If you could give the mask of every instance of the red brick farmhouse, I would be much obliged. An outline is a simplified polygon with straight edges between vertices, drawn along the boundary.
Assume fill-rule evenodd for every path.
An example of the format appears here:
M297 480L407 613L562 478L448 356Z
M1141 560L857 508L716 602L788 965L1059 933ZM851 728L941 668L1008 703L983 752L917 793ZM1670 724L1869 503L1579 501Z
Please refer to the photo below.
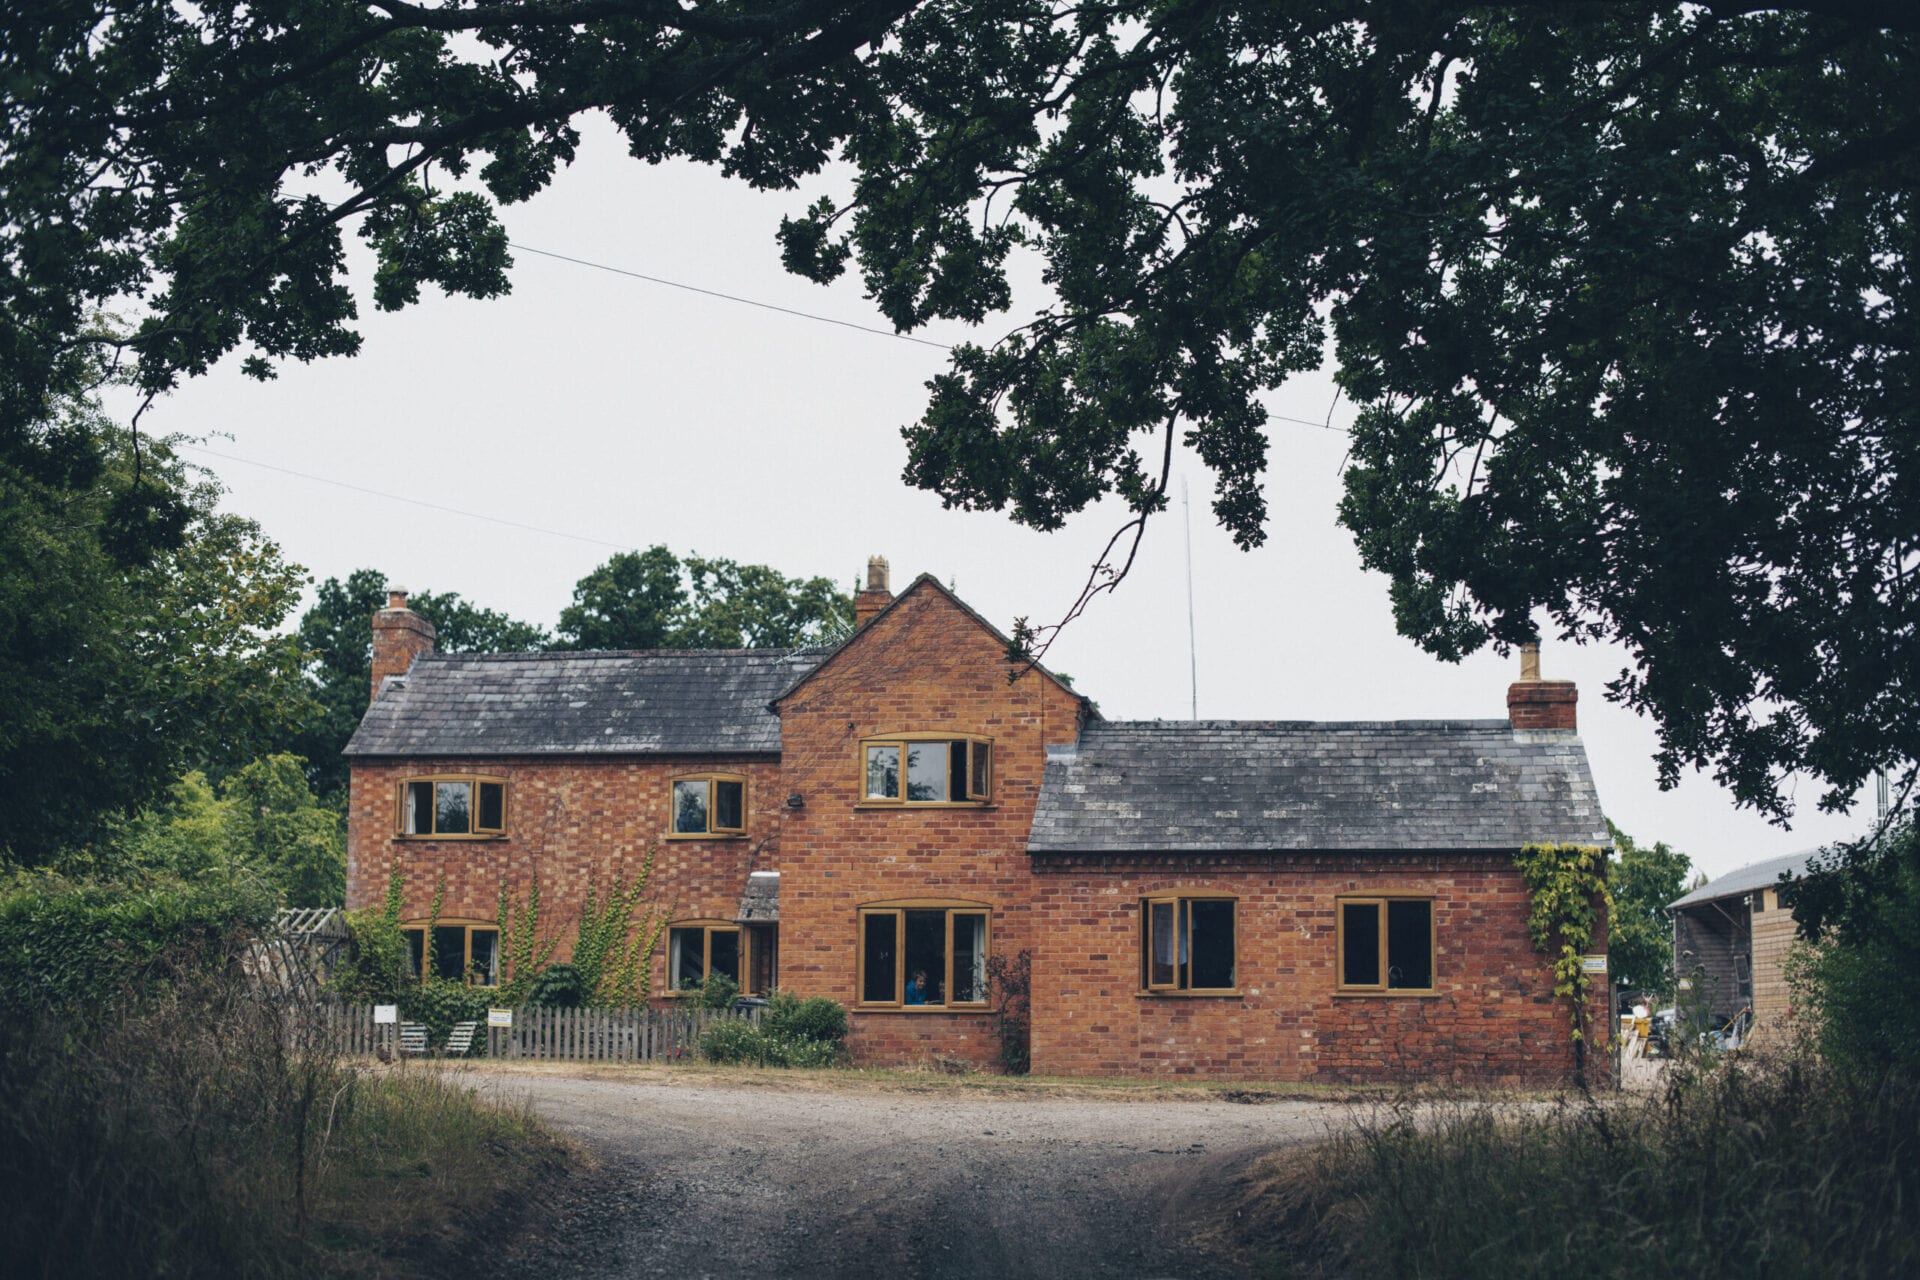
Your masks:
M1567 1013L1526 933L1527 896L1513 857L1529 841L1606 845L1608 836L1574 718L1575 687L1526 671L1508 693L1509 719L1381 722L1113 722L1046 670L1010 668L1004 637L929 576L893 598L875 560L853 638L832 651L675 651L478 656L434 654L432 628L396 597L375 617L374 701L347 750L352 766L348 906L378 904L398 859L416 950L433 947L436 971L501 981L495 904L538 883L547 921L573 920L587 889L656 861L648 897L672 919L651 975L656 1000L716 970L754 993L780 987L842 1000L852 1012L854 1050L864 1062L997 1061L987 986L988 957L1031 953L1033 1069L1062 1074L1174 1073L1326 1081L1427 1077L1526 1082L1563 1078L1572 1063ZM436 885L444 884L438 930L424 929Z

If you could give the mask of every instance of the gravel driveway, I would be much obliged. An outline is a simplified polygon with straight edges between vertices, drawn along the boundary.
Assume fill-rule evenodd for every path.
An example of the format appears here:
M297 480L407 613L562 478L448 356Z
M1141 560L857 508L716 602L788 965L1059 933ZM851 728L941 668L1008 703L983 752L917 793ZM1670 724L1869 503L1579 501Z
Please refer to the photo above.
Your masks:
M513 1074L483 1076L507 1100L529 1096L537 1112L595 1153L602 1168L565 1196L552 1230L517 1250L504 1273L601 1277L981 1277L1230 1276L1238 1272L1185 1244L1185 1228L1220 1196L1250 1154L1322 1136L1347 1110L1338 1103L1287 1101L1262 1103L1077 1100L1033 1095L983 1095L937 1087L921 1093L863 1088L787 1090L698 1077L683 1081Z

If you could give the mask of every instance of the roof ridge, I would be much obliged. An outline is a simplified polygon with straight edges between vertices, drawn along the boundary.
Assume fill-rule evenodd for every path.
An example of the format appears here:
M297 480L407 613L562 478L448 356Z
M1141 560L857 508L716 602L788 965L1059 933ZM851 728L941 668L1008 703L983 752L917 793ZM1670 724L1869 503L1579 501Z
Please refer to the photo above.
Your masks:
M1453 719L1333 720L1220 720L1106 720L1089 724L1086 732L1104 732L1139 730L1165 731L1188 730L1305 730L1350 729L1403 730L1440 728L1488 730L1511 730L1513 726L1506 718Z
M508 662L562 659L639 659L667 657L734 657L803 658L827 651L825 646L798 647L608 650L553 650L530 652L477 653L457 652L438 652L419 655L423 659L437 661L489 661Z

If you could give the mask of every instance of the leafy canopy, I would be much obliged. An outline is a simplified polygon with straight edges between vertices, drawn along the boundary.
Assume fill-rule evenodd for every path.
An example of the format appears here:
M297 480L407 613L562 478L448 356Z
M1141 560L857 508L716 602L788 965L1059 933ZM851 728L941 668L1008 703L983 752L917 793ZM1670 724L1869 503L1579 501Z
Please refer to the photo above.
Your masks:
M852 599L825 577L789 578L771 567L689 555L683 562L664 546L655 545L643 551L617 553L578 582L571 604L560 613L558 649L603 649L792 647L832 638L852 626Z
M1672 988L1672 928L1666 907L1685 894L1690 858L1660 841L1645 848L1609 822L1614 852L1608 873L1611 907L1608 918L1607 945L1611 980L1621 988L1664 991Z
M1387 574L1400 630L1448 659L1553 627L1574 638L1618 638L1634 656L1608 693L1657 721L1663 780L1710 765L1744 803L1784 817L1789 773L1812 772L1838 807L1874 769L1920 758L1912 616L1920 521L1911 196L1920 177L1919 8L1893 0L1267 0L1118 0L1101 6L1018 0L533 0L511 5L332 0L179 6L159 0L36 1L6 7L8 142L0 154L0 452L15 449L101 342L133 354L143 386L160 389L239 349L252 370L356 349L342 235L351 228L374 250L374 305L400 308L427 286L478 298L505 291L510 257L495 206L530 198L574 155L577 115L604 111L640 160L692 157L765 189L814 185L830 160L851 165L853 186L780 229L788 268L822 281L855 267L878 306L903 330L939 317L978 323L1009 307L1012 258L1037 259L1051 297L1029 321L991 343L960 345L907 436L906 478L953 503L1052 529L1107 494L1135 513L1089 593L1116 583L1165 491L1176 443L1215 473L1214 514L1243 547L1264 541L1270 423L1260 395L1332 352L1357 416L1341 514L1368 566ZM132 302L134 321L103 323L96 309Z
M36 454L0 455L0 860L45 866L63 850L105 839L114 822L158 801L181 775L198 768L217 778L278 747L311 712L296 643L276 631L295 605L306 578L251 521L217 511L218 487L193 477L165 441L145 441L134 454L128 433L107 422L91 399L64 401L59 416L35 429Z

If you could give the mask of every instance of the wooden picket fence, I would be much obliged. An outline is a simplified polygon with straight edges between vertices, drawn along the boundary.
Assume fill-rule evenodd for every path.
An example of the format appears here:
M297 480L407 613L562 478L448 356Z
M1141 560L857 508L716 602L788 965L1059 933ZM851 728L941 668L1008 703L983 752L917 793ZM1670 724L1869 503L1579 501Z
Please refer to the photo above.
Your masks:
M758 1021L762 1011L758 1007L730 1010L637 1007L622 1009L575 1009L525 1008L512 1010L512 1027L483 1027L486 1056L499 1059L581 1061L654 1062L696 1058L701 1033L718 1020ZM376 1024L372 1005L325 1005L322 1015L340 1052L352 1055L392 1054L398 1032L396 1024ZM478 1056L480 1038L476 1036L474 1056ZM437 1054L442 1044L434 1042L431 1047Z

